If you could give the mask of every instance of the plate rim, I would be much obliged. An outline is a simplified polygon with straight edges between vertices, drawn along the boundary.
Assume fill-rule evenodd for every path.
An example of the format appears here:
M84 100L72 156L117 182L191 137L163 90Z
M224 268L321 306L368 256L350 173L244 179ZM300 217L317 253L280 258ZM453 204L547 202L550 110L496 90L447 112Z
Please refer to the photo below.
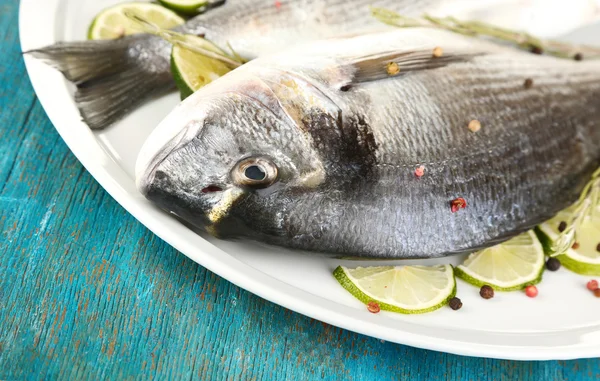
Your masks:
M80 119L75 105L55 107L61 103L62 95L68 94L68 86L62 75L44 64L25 55L25 66L37 97L53 125L77 159L103 188L131 215L160 238L195 262L236 285L262 298L301 314L347 330L384 340L414 347L460 355L515 360L562 360L591 357L600 357L600 343L598 339L578 340L576 344L561 345L548 347L540 344L524 345L497 345L461 340L441 338L434 333L438 330L449 331L440 327L431 328L431 334L425 334L423 326L403 321L396 321L395 328L381 326L376 315L358 314L355 308L340 304L334 309L328 308L330 301L281 281L231 256L204 239L201 246L193 245L185 238L195 234L188 230L183 231L180 224L154 208L138 193L120 180L131 179L119 165L101 148L92 132ZM22 51L24 51L54 43L57 30L57 11L63 0L21 0L19 8L19 32ZM579 336L593 333L600 333L600 329L593 332L586 331ZM569 335L575 334L574 330L568 330ZM98 153L106 156L99 160ZM52 15L50 21L46 15ZM503 334L507 336L520 334Z

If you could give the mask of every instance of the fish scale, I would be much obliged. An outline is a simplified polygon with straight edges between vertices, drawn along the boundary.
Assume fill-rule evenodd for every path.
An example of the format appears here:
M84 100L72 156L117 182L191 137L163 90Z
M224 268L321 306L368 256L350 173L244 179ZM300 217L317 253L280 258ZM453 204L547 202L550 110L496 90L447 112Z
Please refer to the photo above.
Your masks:
M207 226L221 237L245 237L277 245L338 255L386 258L411 258L434 257L471 251L499 243L535 226L574 202L600 162L600 64L539 56L432 29L414 29L315 43L256 60L218 80L193 95L159 125L156 131L185 129L190 120L211 125L192 142L170 154L162 153L160 135L150 137L137 164L138 186L143 194L162 208L177 214L200 228ZM256 190L231 181L230 174L237 171L238 162L264 156L279 168L278 182ZM221 187L236 197L224 219L209 224L202 217L216 206L225 195L198 196L178 196L177 189L191 183L207 185L219 173ZM400 75L392 76L385 73L390 57L399 57ZM440 45L448 57L440 67L428 53ZM281 141L274 140L265 127L270 124L289 134ZM227 154L217 153L217 147L228 146L230 133L236 136L235 146ZM211 164L198 171L187 170L188 166L209 157ZM452 212L450 202L459 197L466 199L466 208ZM466 128L473 118L481 121L482 128L475 133ZM154 176L156 169L168 174L168 187ZM402 56L408 58L411 71L403 74ZM418 165L425 165L425 174L418 178L414 172ZM534 86L526 89L524 80L532 77ZM340 91L340 83L351 85L348 91Z

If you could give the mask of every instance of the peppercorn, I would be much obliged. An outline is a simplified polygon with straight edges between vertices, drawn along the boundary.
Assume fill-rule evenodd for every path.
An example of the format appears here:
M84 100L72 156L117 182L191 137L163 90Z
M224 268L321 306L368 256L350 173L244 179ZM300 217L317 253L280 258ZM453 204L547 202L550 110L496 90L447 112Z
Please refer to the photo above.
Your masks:
M600 244L599 242L596 248L597 251L600 252Z
M417 176L419 178L423 176L424 175L425 167L421 165L415 169L415 176Z
M565 221L561 221L558 227L559 232L561 232L561 233L565 231L567 227L567 223Z
M536 286L534 285L530 285L525 288L525 292L528 297L533 298L537 296L538 294L538 290Z
M561 265L560 261L556 258L550 257L546 262L546 268L551 271L557 271L561 266Z
M600 298L600 289L597 289L593 291L593 292L595 296Z
M449 304L450 308L454 310L459 310L463 306L462 302L459 298L455 297L454 296L451 300L450 298Z
M599 287L598 281L594 280L590 280L587 284L587 289L591 291L594 291L600 288Z
M572 246L572 249L577 250L580 246L581 245L577 242L574 242Z
M524 87L527 89L531 88L533 85L533 80L531 78L527 78L524 83Z
M577 61L582 61L583 59L583 54L581 53L576 53L574 56L574 60Z
M472 132L478 132L481 128L481 123L477 120L471 120L468 125L468 129Z
M538 54L539 55L543 54L543 49L541 47L537 46L532 46L530 51L534 54Z
M452 213L456 213L458 210L466 208L467 204L465 199L461 197L452 200L450 204Z
M400 72L400 68L398 64L394 62L390 62L387 66L387 73L390 75L396 75Z
M376 313L380 312L380 308L379 304L373 301L372 301L368 303L367 307L368 311L372 313Z
M494 297L494 291L492 287L488 285L485 285L480 288L480 296L485 299L490 299Z
M438 58L442 57L443 53L443 51L441 47L435 47L432 54L434 58Z

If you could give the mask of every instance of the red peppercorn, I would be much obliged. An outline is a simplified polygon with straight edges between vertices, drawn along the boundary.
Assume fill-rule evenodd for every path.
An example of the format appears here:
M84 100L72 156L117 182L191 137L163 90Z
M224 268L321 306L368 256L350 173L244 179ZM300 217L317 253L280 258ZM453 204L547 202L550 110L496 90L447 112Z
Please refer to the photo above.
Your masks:
M415 176L417 176L419 178L423 176L425 171L425 167L421 165L415 169Z
M536 286L532 285L525 287L525 292L528 297L533 298L537 296L538 294L538 290Z
M465 199L461 197L460 197L451 201L451 209L452 213L454 213L461 209L462 209L466 208L467 204Z
M600 289L597 289L593 292L595 296L600 298Z
M367 308L369 312L374 313L379 313L381 309L380 308L379 304L373 301L372 301L368 303Z
M587 289L591 291L595 291L595 290L599 289L599 285L597 280L590 280L587 284Z
M576 250L579 249L580 245L578 242L574 242L572 246L572 249Z

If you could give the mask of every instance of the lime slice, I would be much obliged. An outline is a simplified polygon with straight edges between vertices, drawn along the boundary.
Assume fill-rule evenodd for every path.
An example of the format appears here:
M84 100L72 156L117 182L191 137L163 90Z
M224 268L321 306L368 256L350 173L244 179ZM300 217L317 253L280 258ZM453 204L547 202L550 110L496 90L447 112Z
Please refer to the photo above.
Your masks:
M467 282L477 286L489 285L496 290L503 291L520 290L529 285L540 283L545 262L544 249L533 231L529 231L501 244L488 248L472 254L466 259L464 263L456 268L456 275Z
M121 4L108 8L99 13L93 21L88 31L88 39L96 40L109 39L114 39L133 34L143 32L136 23L128 18L125 14L126 11L133 13L158 26L164 29L170 29L186 22L184 19L172 11L165 8L159 5L148 3L133 2Z
M571 213L574 207L569 208L569 209L562 211L552 219L537 227L536 231L542 243L547 254L556 257L564 267L574 272L585 275L589 275L600 276L600 217L600 206L596 213L585 217L576 230L575 238L577 245L570 248L564 253L555 253L551 249L560 232L559 227L561 224L566 225L566 221L572 221Z
M231 70L225 63L178 46L174 46L172 51L171 60L171 67L175 82L181 93L181 98L184 99L202 87L230 71ZM207 40L197 37L187 36L191 39L194 39L194 43L205 49L224 55L227 54Z
M433 311L447 304L449 300L456 295L456 286L452 265L440 265L431 267L419 266L394 266L372 267L350 269L340 265L333 273L340 284L355 297L366 304L373 301L378 303L380 309L407 314L415 314Z
M160 4L176 12L182 13L188 15L192 15L197 14L199 9L207 4L209 0L158 0Z
M536 227L535 230L544 248L546 255L551 256L555 256L562 253L557 253L552 249L554 242L558 239L560 232L566 229L569 221L572 221L573 217L573 213L576 209L576 205L573 205L568 208L560 212L550 220Z

